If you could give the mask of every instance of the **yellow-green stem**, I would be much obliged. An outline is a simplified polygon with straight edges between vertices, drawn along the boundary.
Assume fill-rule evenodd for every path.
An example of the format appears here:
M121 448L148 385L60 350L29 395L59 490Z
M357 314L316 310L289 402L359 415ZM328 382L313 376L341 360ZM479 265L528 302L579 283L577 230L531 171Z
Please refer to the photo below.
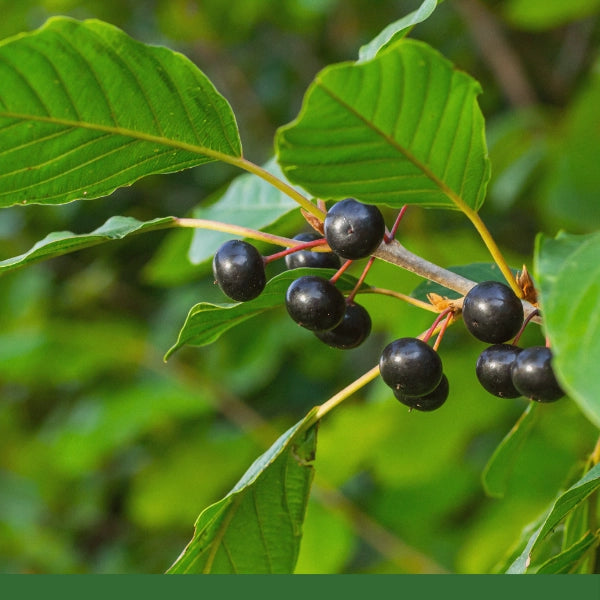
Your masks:
M396 298L422 309L435 313L439 312L433 305L418 299L396 291L377 287L369 287L364 289L358 290L358 293L372 293L384 295Z
M379 365L374 367L333 396L319 407L308 427L319 421L323 416L367 384L375 379L379 374Z
M239 167L260 177L271 184L294 200L306 211L323 221L326 213L306 198L294 188L276 176L270 173L263 168L242 157L228 162Z
M288 238L267 233L242 226L204 219L186 218L176 218L173 223L176 226L186 228L193 228L204 229L239 235L244 237L267 242L286 247L293 247L302 243L301 241L293 240Z
M460 208L471 222L479 234L495 262L504 276L507 282L515 293L519 298L523 298L523 293L517 283L514 275L505 260L501 252L478 212L472 209L461 202Z
M330 398L326 402L319 406L311 419L305 424L305 428L308 429L320 420L324 416L356 392L376 378L380 374L379 365L376 365L357 379ZM447 325L451 324L451 320L445 325L437 325L431 334L434 335L444 329ZM416 337L423 339L429 332L428 330Z

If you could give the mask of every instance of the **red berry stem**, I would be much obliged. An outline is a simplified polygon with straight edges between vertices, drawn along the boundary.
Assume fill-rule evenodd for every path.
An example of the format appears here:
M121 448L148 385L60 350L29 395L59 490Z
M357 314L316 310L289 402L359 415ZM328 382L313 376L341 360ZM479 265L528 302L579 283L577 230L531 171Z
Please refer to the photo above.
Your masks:
M433 350L437 351L441 343L443 337L447 328L453 317L453 313L451 309L447 309L446 311L443 311L448 313L446 317L443 321L435 342L433 346Z
M513 340L512 345L517 345L520 338L529 322L533 319L532 318L539 315L539 310L535 309L525 318L523 323L520 329Z
M438 315L431 326L424 335L422 339L426 343L430 340L436 328L445 317L452 314L453 310L452 308L446 308L438 314Z
M366 264L364 269L355 286L351 292L347 297L346 302L348 303L352 303L355 297L363 283L372 265L375 260L375 257L371 256Z
M400 223L409 205L404 205L399 212L396 218L393 226L389 233L384 236L384 243L390 243L394 239Z
M349 267L352 264L353 260L348 260L344 262L344 263L336 273L331 277L330 282L332 283L336 283L337 281L341 276Z
M286 249L268 256L263 257L264 263L267 264L285 256L293 253L298 251L312 248L320 246L326 246L327 244L325 238L321 238L321 239L305 242L298 243L297 245L287 248Z

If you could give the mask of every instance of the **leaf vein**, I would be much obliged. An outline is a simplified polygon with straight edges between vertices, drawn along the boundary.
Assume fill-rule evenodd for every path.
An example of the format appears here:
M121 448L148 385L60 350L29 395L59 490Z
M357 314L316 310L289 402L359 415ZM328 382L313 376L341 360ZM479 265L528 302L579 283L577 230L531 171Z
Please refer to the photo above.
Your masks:
M51 112L41 97L36 89L31 83L22 71L16 66L4 55L0 53L0 62L5 63L11 71L21 79L24 85L31 93L44 111L49 116ZM4 106L8 106L4 101L3 102Z
M110 101L110 98L108 93L104 86L103 80L98 75L86 56L80 52L78 48L73 45L70 40L59 31L55 31L55 35L61 40L65 47L70 48L72 54L76 55L84 63L89 75L91 79L96 85L100 91L99 95L105 102L110 118L115 126L118 126L117 114ZM68 93L66 89L64 93ZM77 122L81 122L80 118Z
M159 135L164 137L164 134L161 123L157 116L153 106L149 98L143 85L134 69L111 45L107 44L103 38L98 33L91 29L88 32L95 37L100 45L105 48L107 52L112 58L114 62L120 64L130 75L145 101L151 116L156 126ZM90 65L90 70L95 74L95 72ZM87 63L87 57L85 59ZM138 106L137 110L140 110Z
M328 88L320 82L321 89L350 114L361 121L370 129L384 140L388 144L394 148L408 160L439 188L441 192L447 196L450 200L460 208L465 202L460 198L439 178L424 164L420 161L410 152L400 144L391 136L377 127L340 97L332 90Z

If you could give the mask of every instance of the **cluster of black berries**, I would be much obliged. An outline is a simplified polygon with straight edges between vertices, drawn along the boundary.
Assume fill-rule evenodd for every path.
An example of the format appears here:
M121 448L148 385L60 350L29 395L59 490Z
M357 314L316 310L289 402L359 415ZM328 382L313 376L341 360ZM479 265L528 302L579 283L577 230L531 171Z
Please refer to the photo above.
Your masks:
M464 298L462 309L463 320L469 332L478 339L491 345L480 354L476 367L476 375L485 390L499 397L514 398L521 396L540 402L553 402L564 395L553 373L551 350L543 345L523 349L507 342L521 331L524 321L523 303L507 285L492 280L475 285ZM343 349L357 348L371 332L371 320L367 311L353 300L353 293L346 299L335 285L336 280L314 275L297 277L287 289L285 301L288 313L295 322L314 333L320 340L333 347ZM443 406L449 394L449 384L438 352L421 339L406 336L389 343L381 354L379 368L382 378L399 401L412 409L431 411ZM324 237L332 252L313 252L309 249L294 250L285 254L286 266L290 269L301 267L324 268L340 268L340 258L356 260L371 256L385 237L384 217L376 206L364 204L351 198L336 203L327 213L324 222ZM236 301L247 301L258 297L266 286L265 259L250 243L231 239L219 248L213 259L214 278L225 294ZM323 239L316 233L298 234L295 239L303 243Z
M357 347L367 338L371 330L371 319L366 309L352 300L348 301L331 280L321 276L307 275L294 280L287 290L285 302L288 313L295 322L314 333L323 342L335 348L348 349ZM340 257L350 260L356 260L367 257L380 245L385 233L385 224L382 214L376 206L364 204L349 198L336 203L327 213L324 223L324 236L333 252L313 252L309 250L298 250L285 256L286 267L290 269L301 267L322 268L340 268ZM266 285L265 261L255 247L245 241L231 240L220 246L213 259L213 273L216 281L227 296L238 301L247 301L258 297ZM319 239L317 233L304 233L293 238L299 241L308 242Z
M433 348L419 338L405 337L396 340L387 345L380 358L379 367L381 376L384 381L392 390L395 396L399 401L412 409L423 411L431 411L441 407L445 402L449 394L449 385L447 377L443 372L441 357Z
M534 346L523 348L507 342L520 332L524 319L523 305L511 289L501 282L488 281L475 285L464 298L462 312L465 325L472 335L481 341L491 344L479 355L476 366L476 374L479 381L486 391L496 396L506 398L515 398L522 396L538 402L554 402L565 395L557 381L552 366L552 350L545 346Z

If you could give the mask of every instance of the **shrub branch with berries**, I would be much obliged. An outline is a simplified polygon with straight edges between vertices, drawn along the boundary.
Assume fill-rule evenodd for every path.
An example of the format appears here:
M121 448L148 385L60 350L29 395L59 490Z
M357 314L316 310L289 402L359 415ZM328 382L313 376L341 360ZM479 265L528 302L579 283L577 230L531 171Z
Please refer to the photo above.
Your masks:
M478 105L479 84L425 43L409 39L407 33L436 6L426 0L420 10L398 21L361 50L358 60L324 68L308 89L298 118L278 131L274 143L275 160L262 167L245 158L232 109L204 74L183 56L165 48L143 45L103 22L54 18L39 30L4 42L0 47L0 68L4 84L0 94L2 205L56 204L102 197L145 176L221 161L247 171L202 218L163 217L147 222L115 216L90 234L56 233L37 243L28 253L0 262L0 270L7 271L106 241L158 229L192 228L203 259L211 258L214 280L231 303L200 303L192 307L166 359L184 345L201 346L214 342L227 330L268 310L283 309L308 334L340 352L358 347L370 337L373 320L360 301L362 294L379 294L431 312L431 325L422 333L407 326L402 338L388 340L381 350L379 363L313 409L252 465L229 494L200 514L193 539L168 572L293 572L312 478L318 425L325 415L379 376L389 388L389 398L412 413L439 411L455 399L451 373L443 370L443 338L449 327L463 325L483 347L473 371L484 393L507 399L524 397L535 407L569 397L595 425L600 425L597 377L592 382L587 371L598 360L600 319L590 319L583 350L574 353L562 320L565 285L573 298L587 297L580 310L600 301L597 288L583 277L568 279L569 269L590 263L600 249L599 235L539 237L531 278L526 268L515 274L479 215L490 176L483 117ZM402 245L402 224L413 207L462 212L488 250L498 277L473 278L420 257ZM543 543L543 533L585 502L600 484L597 448L576 483L567 490L571 504L557 502L508 568L513 572L530 571L532 553ZM409 290L398 291L369 285L369 270L378 259L414 273L439 287L424 300ZM277 195L279 205L264 221L246 225L243 211L229 223L210 217L225 205L241 209L240 190L249 188ZM307 226L293 238L273 233L273 222L292 211L302 212ZM542 327L547 344L522 348L519 341L526 327ZM276 534L267 539L253 526L256 512ZM268 278L266 266L278 260L286 269ZM395 213L394 223L386 223L381 208ZM347 274L358 263L363 268L358 278ZM133 105L119 102L127 89ZM91 93L103 99L98 105L88 101ZM21 57L19 70L13 68L13 56ZM520 434L517 426L506 438ZM271 255L258 249L272 246Z

